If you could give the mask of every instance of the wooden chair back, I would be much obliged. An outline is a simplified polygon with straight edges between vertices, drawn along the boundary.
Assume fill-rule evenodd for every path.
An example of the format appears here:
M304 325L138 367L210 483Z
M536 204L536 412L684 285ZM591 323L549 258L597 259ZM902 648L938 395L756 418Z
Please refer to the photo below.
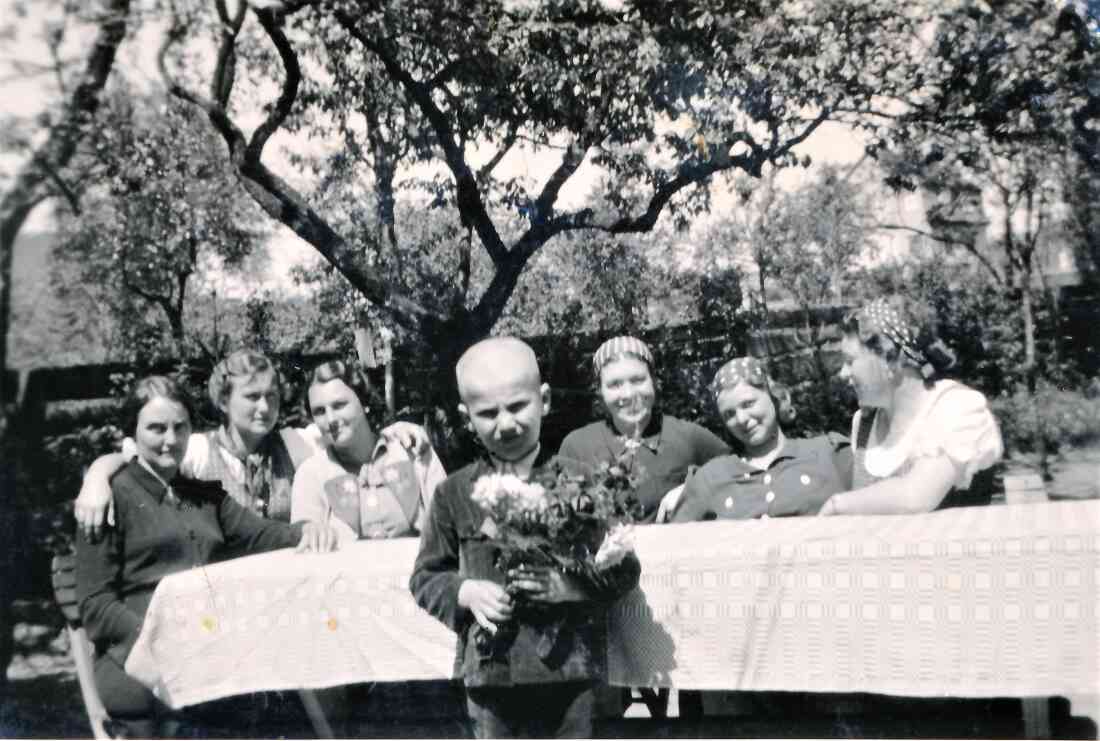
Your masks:
M54 555L51 565L51 577L55 601L65 618L70 650L75 666L82 697L93 735L96 740L113 738L107 730L110 718L102 703L94 679L94 648L81 624L79 606L76 597L75 556L71 553Z

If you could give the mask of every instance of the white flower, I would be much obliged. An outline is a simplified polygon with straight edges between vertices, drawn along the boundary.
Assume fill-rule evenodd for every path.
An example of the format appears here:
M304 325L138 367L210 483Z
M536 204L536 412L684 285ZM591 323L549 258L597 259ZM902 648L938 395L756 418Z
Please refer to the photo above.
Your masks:
M607 533L594 558L595 567L600 570L610 568L622 562L626 555L634 550L633 537L633 525L618 524Z
M521 488L517 493L518 503L521 509L531 511L542 512L546 510L548 506L548 502L545 490L541 485L536 484L522 483Z
M548 505L543 487L537 484L529 484L513 474L505 474L493 473L479 478L475 483L471 499L485 510L492 510L505 500L514 507L523 510L544 511Z

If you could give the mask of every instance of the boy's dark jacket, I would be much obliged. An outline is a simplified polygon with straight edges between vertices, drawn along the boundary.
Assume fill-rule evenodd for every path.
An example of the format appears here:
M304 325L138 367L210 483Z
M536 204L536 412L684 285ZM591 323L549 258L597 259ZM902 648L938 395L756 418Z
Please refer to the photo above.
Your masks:
M506 577L494 566L494 549L481 529L486 515L471 499L474 484L480 476L495 472L489 460L479 460L450 475L436 490L409 586L418 604L454 631L458 638L454 673L469 687L547 683L603 678L606 674L606 616L608 607L638 584L640 565L633 553L609 572L605 583L588 588L593 601L549 606L536 613L516 611L522 618L511 623L518 630L512 643L496 653L479 647L473 636L480 628L469 610L458 605L459 586L465 578L484 579L503 585ZM540 455L535 467L548 465L553 457ZM548 652L548 642L555 646Z

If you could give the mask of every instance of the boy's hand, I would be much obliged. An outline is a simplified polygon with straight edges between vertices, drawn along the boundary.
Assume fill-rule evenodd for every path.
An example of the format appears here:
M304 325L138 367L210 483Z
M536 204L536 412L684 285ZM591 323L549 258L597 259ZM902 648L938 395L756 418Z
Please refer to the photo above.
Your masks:
M590 599L587 591L577 578L552 568L528 566L512 570L508 574L511 586L523 592L526 597L533 601L550 603L581 602Z
M494 635L497 630L496 623L508 620L512 614L511 598L502 586L487 580L466 579L461 584L458 594L458 604L470 610L478 624Z

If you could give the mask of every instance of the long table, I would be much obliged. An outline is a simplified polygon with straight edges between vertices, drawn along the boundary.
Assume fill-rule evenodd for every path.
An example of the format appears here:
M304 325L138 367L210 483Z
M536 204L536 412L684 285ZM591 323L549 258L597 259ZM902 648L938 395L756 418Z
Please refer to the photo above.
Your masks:
M641 586L617 606L610 617L609 679L614 685L704 689L869 692L906 696L1021 697L1100 694L1100 500L958 509L924 515L783 519L637 527L635 542L642 569ZM174 708L245 692L385 681L446 679L452 676L455 636L415 605L406 586L418 545L415 539L361 542L339 552L320 555L281 551L199 568L165 578L158 587L126 669Z

